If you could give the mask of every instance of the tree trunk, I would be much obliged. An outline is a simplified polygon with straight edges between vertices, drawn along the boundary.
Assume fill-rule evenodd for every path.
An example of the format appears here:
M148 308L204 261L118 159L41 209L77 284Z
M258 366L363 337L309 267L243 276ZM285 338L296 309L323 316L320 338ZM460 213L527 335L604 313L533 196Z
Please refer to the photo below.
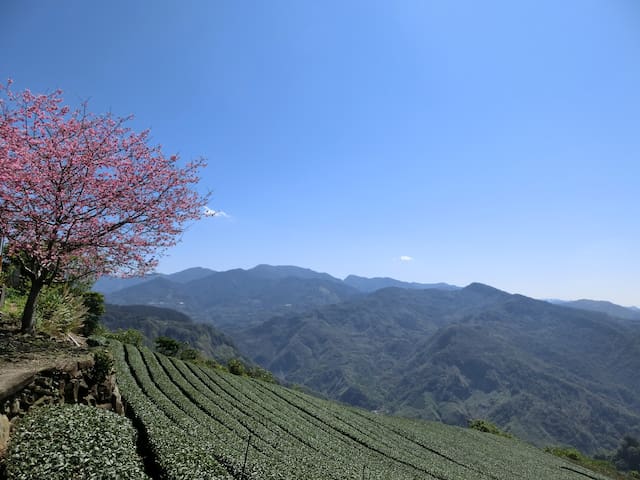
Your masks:
M21 331L24 333L28 333L33 334L35 331L35 310L37 298L41 290L44 285L43 281L39 279L35 280L32 279L30 291L23 311L21 323Z

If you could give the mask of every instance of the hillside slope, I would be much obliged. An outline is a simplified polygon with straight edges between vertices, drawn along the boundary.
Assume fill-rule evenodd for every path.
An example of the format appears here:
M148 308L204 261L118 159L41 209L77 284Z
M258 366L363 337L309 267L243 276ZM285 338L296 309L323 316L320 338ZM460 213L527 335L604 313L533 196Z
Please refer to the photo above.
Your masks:
M626 433L640 434L640 383L636 377L640 367L640 329L604 314L562 307L497 290L484 285L474 284L458 291L385 289L364 297L298 314L276 317L259 326L240 332L236 337L239 346L259 363L290 382L299 383L333 398L358 406L463 425L470 418L487 417L504 428L538 445L569 444L588 452L614 448Z
M556 458L522 442L475 431L434 423L387 417L321 400L283 387L203 368L155 354L148 350L117 344L113 347L121 390L143 432L156 465L166 478L201 479L303 479L456 480L583 480L587 478L600 480L604 477Z
M186 344L223 363L232 358L246 359L228 336L217 330L212 326L195 322L185 314L171 309L142 305L121 305L105 304L106 310L100 321L109 329L113 330L133 328L142 332L145 338L145 343L150 347L158 336L168 336Z

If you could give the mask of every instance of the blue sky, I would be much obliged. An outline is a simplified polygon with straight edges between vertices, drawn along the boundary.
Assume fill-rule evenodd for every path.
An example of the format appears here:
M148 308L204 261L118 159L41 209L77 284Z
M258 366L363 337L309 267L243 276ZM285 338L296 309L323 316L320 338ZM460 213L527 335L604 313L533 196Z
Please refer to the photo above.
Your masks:
M17 89L48 91L61 87L69 104L88 99L93 112L135 113L134 129L151 128L154 141L185 159L203 156L210 160L200 188L213 191L211 206L228 212L230 218L209 218L192 225L158 268L167 273L198 265L220 270L266 263L298 265L337 275L390 276L405 280L465 285L473 281L536 297L608 299L625 305L640 305L640 4L637 0L405 1L165 1L55 2L4 0L0 7L0 79L13 78Z

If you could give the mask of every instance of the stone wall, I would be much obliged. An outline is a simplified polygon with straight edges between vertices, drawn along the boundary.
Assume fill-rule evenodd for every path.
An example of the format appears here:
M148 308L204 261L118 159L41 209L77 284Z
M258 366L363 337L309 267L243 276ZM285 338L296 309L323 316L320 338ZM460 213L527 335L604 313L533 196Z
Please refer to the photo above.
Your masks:
M112 371L102 379L97 379L94 369L94 361L91 357L78 361L71 361L66 364L37 372L19 384L0 393L0 459L6 449L12 427L22 416L32 408L43 405L71 403L80 403L114 411L119 414L124 414L122 399L116 383L115 373Z

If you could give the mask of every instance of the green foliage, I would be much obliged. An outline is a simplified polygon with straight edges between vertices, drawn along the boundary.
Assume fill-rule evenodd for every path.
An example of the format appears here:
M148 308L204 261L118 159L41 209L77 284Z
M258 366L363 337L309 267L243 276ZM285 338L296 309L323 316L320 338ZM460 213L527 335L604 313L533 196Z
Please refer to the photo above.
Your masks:
M589 457L576 449L571 447L546 447L544 451L561 458L565 459L590 470L597 473L603 474L615 479L625 479L629 478L628 476L621 474L613 463L606 459L598 459Z
M139 347L143 345L144 338L142 332L132 328L127 329L120 329L113 332L109 332L105 333L105 337L118 341L124 344L129 344L134 345Z
M25 294L14 288L7 288L6 291L5 302L0 311L3 321L13 323L18 322L23 311L27 298Z
M263 368L256 366L247 369L246 373L249 377L257 379L263 381L271 383L278 383L273 373Z
M114 364L113 358L111 354L108 350L101 350L94 351L93 355L94 363L92 374L94 382L99 383L103 382L110 373L112 372Z
M180 350L179 358L186 361L195 361L199 360L201 356L199 351L195 349L188 347L184 346L186 347L183 347L181 351Z
M7 455L6 468L7 480L24 480L37 479L58 480L81 479L146 479L140 459L136 454L135 443L136 433L129 421L124 417L100 409L77 405L49 406L31 410L20 422L11 440Z
M171 409L173 401L161 395L147 374L143 370L144 366L138 350L130 345L125 346L115 341L112 346L115 360L119 387L127 401L128 407L135 420L144 431L151 452L161 471L158 477L175 480L232 480L215 458L217 456L214 450L208 449L208 443L196 440L197 437L208 438L204 431L209 429L206 424L196 425L182 411L182 420L177 416L171 416L175 411ZM132 374L133 370L143 383L144 391ZM129 354L130 367L125 360L125 347Z
M83 335L88 336L93 335L99 331L100 319L105 312L104 297L101 293L90 291L83 293L82 297L84 306L87 308L87 314L84 321L83 330Z
M176 356L182 348L182 344L176 340L170 337L165 336L161 336L155 339L155 343L156 351L164 355L171 356Z
M507 438L514 438L512 435L502 430L494 424L487 420L483 419L475 419L469 421L468 428L500 436Z
M54 286L45 287L40 294L36 307L37 328L42 331L51 335L56 335L79 331L88 313L88 308L84 305L84 300L82 296L74 292L66 285L52 285Z
M246 374L246 370L244 365L240 360L236 359L230 359L227 364L228 371L233 374L236 375L241 376Z
M160 336L170 337L202 353L203 357L210 357L221 363L225 364L229 358L238 358L242 356L233 344L232 340L210 325L195 323L187 316L174 310L146 305L116 305L106 304L106 314L100 319L103 325L112 330L127 328L134 328L141 331L144 337L144 345L154 348L154 340Z

